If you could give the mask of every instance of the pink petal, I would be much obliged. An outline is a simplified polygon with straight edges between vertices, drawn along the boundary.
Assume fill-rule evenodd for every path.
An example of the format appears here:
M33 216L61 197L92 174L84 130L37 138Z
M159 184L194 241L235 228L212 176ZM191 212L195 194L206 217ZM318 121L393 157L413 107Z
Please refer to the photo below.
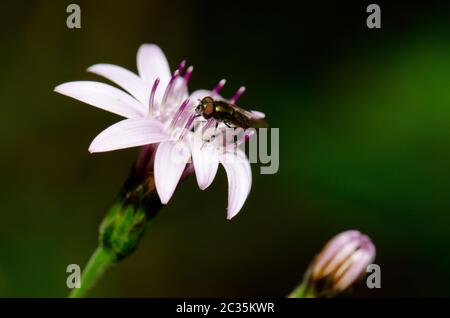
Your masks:
M89 148L90 153L98 152L102 152L127 148L157 143L170 140L170 136L164 133L162 124L157 121L146 118L134 118L123 120L109 127L100 133L92 142Z
M62 84L56 87L54 90L59 93L79 100L86 103L94 106L128 118L141 117L146 115L147 109L135 99L121 90L110 85L98 82L90 81L76 81Z
M355 253L355 252L359 246L359 244L358 240L354 240L349 242L340 248L338 252L326 265L324 269L323 270L323 275L326 276L333 272L344 262Z
M209 96L211 96L212 92L208 90L207 90L199 89L201 90L197 90L191 93L189 99L190 97L190 100L196 104L197 104L199 100L200 100L204 97Z
M254 115L255 119L264 119L266 117L264 113L258 111L252 110L250 112Z
M122 67L116 65L108 64L97 64L88 68L89 72L102 76L115 83L121 87L132 95L144 105L148 105L149 100L150 90L146 86L141 78L132 72Z
M315 264L313 268L313 277L318 279L324 276L325 266L329 263L332 258L336 256L343 247L350 242L360 237L361 233L356 230L348 230L337 235L331 239L323 249L316 259Z
M191 146L192 148L192 156L197 182L201 190L207 189L214 179L217 172L219 161L219 157L218 152L215 146L211 143L200 140L194 140Z
M346 270L340 275L342 275L338 280L335 286L335 289L340 290L344 290L360 278L366 271L367 266L372 263L373 259L372 255L363 250L357 250L352 256L347 262L347 263L342 266Z
M150 88L154 81L158 78L160 79L160 89L158 89L155 96L159 104L162 99L165 89L170 80L171 76L170 68L167 60L163 52L157 45L151 44L144 44L140 46L137 55L137 66L140 77L143 79L145 84Z
M241 209L246 200L251 189L252 179L250 164L244 153L241 150L237 149L237 153L228 152L221 155L219 160L224 167L227 174L229 186L228 197L228 202L227 219L233 218Z
M164 142L160 143L156 151L154 167L155 180L156 188L162 203L167 204L174 192L184 171L186 164L190 157L190 149L184 141L175 142L169 141L171 142Z

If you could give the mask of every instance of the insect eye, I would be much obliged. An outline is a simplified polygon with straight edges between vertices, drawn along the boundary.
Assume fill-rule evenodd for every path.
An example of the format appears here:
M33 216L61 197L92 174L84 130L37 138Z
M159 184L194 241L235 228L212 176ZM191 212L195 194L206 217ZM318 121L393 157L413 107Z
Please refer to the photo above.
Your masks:
M203 104L213 103L213 98L209 96L207 96L203 98L202 101Z
M205 115L209 115L213 113L214 108L212 103L209 103L205 105L204 112Z

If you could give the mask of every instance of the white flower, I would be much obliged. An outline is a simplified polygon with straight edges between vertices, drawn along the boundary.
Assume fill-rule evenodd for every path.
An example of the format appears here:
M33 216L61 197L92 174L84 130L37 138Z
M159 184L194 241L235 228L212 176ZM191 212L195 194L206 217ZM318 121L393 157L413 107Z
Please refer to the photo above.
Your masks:
M154 171L156 188L162 203L166 204L170 199L178 184L188 162L192 158L198 184L201 189L205 189L212 183L220 162L224 167L229 181L229 192L227 218L231 219L240 211L251 189L251 171L249 162L244 153L232 141L227 141L225 148L217 147L217 142L197 142L193 130L194 125L204 132L215 125L214 120L199 122L195 117L193 109L197 100L205 96L219 97L218 93L225 83L223 79L212 91L204 90L195 91L188 99L187 84L193 70L192 66L184 72L185 62L180 63L178 69L172 74L165 56L161 49L153 44L144 44L138 49L137 60L138 75L119 66L108 64L97 64L90 67L87 71L103 76L123 88L126 92L108 84L92 81L78 81L65 83L56 87L54 91L127 118L103 130L92 142L89 148L90 153L101 152L158 143L154 164ZM230 101L235 102L244 91L242 87ZM220 140L224 130L218 127L215 140Z

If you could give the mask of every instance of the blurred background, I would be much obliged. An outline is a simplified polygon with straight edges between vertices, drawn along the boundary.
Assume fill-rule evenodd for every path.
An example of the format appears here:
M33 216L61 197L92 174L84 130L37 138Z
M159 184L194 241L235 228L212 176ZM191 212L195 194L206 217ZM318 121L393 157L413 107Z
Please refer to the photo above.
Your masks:
M165 52L173 69L183 59L196 66L189 88L211 88L223 77L229 79L223 94L228 97L242 84L248 89L239 104L265 112L272 127L280 127L280 169L276 175L260 175L258 164L253 167L254 187L241 213L231 221L226 221L227 183L223 167L211 187L200 192L193 177L183 183L149 228L138 250L121 264L111 269L91 295L98 297L166 297L285 296L296 286L314 255L338 232L354 228L370 235L377 247L376 263L381 266L381 289L356 288L350 296L450 296L450 6L443 1L418 4L377 2L381 7L382 29L367 29L366 22L368 2L320 2L293 7L280 1L269 4L234 4L191 1L21 1L2 1L0 25L1 57L0 90L1 179L0 190L0 297L63 297L68 295L66 265L74 263L84 266L97 244L98 225L109 208L139 150L135 149L90 155L87 150L92 139L107 126L118 120L117 116L52 92L55 85L72 80L104 80L84 71L91 65L102 62L120 65L135 71L135 55L141 43L157 43ZM81 29L66 28L66 6L73 2L81 5Z

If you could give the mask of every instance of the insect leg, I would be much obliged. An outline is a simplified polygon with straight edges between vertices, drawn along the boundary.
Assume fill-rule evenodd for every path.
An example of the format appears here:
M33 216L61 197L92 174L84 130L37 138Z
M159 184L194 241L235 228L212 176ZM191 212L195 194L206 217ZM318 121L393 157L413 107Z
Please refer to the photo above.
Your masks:
M220 122L216 121L216 125L215 126L214 131L210 138L204 141L203 145L201 146L201 150L207 142L210 142L215 139L216 135L216 133L219 123Z

